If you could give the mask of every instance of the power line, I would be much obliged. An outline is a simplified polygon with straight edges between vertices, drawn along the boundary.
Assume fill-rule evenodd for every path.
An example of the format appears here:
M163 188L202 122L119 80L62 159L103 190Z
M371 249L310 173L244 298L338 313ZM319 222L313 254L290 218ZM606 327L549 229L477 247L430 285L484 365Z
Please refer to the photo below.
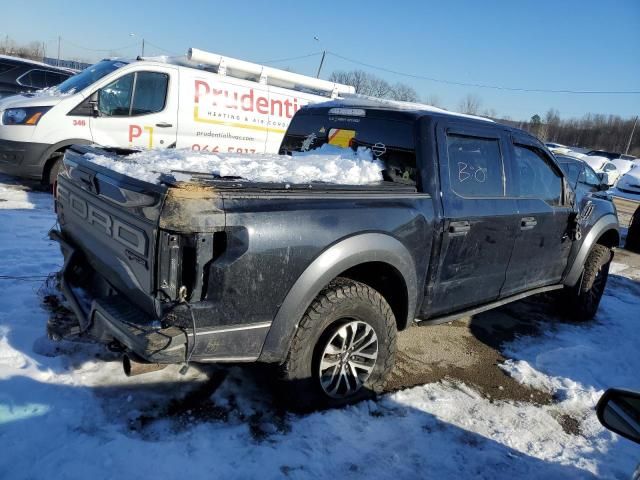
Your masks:
M352 63L373 69L405 77L430 81L440 83L452 85L510 91L536 93L555 93L578 94L628 94L633 95L640 94L640 91L610 91L588 90L550 89L519 88L485 84L460 82L449 80L402 72L352 59L330 51L327 51L328 54L346 61Z
M314 53L286 58L277 59L273 60L265 61L258 62L258 63L263 64L278 63L297 60L311 57L315 56L320 55L323 53L321 52L316 52Z
M146 44L150 45L159 50L172 55L178 55L177 53L173 52L154 44L145 39Z

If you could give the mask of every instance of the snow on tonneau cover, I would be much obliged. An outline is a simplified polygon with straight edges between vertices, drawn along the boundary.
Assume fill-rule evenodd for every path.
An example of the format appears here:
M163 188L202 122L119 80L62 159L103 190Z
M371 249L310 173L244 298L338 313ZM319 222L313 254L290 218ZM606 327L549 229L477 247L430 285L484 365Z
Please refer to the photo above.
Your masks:
M86 261L113 286L149 314L154 314L156 288L171 291L171 286L155 285L156 266L156 249L171 248L172 232L184 230L200 231L189 226L198 215L206 215L207 226L213 231L225 227L223 205L219 193L219 187L244 188L255 186L272 189L312 189L315 182L328 188L333 184L361 186L381 183L384 165L372 156L371 151L361 147L356 151L331 145L325 145L314 151L284 155L218 155L178 150L132 152L124 150L75 146L66 153L63 171L58 180L57 194L61 231L83 252L89 252ZM165 200L185 195L192 197L190 202ZM187 212L184 205L193 204L196 194L198 203Z

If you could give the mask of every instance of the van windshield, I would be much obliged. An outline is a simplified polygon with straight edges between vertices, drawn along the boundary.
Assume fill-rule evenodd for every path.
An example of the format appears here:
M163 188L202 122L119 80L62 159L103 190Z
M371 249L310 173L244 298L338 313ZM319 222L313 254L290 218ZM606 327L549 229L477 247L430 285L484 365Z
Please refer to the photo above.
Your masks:
M82 71L82 72L71 77L54 88L55 91L64 94L71 94L79 92L110 73L127 64L126 62L117 60L104 60L93 65Z

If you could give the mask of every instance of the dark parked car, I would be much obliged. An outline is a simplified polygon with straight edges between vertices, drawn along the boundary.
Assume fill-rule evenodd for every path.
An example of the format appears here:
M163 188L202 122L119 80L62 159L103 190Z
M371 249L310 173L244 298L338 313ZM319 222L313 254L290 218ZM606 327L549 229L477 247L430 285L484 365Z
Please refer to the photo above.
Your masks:
M592 150L588 152L587 151L586 155L591 156L597 156L604 157L610 160L613 160L621 158L624 154L617 152L611 152L600 150Z
M564 172L571 186L574 190L579 200L585 196L592 193L608 189L609 187L604 179L602 175L598 175L588 164L578 159L564 155L556 154L555 156L560 166Z
M76 73L70 70L58 68L42 63L26 59L2 55L0 55L0 98L24 92L30 92L57 85Z
M487 120L411 105L401 106L374 101L346 100L303 107L293 118L281 145L281 154L317 148L340 135L351 148L366 147L382 162L384 181L363 185L256 183L208 174L195 174L180 183L167 174L159 185L141 181L92 163L85 153L119 157L127 152L75 145L66 152L57 184L56 208L60 229L50 233L59 242L65 259L59 285L78 319L79 330L125 349L124 367L130 374L155 367L136 368L142 361L160 364L199 362L259 362L277 365L289 401L304 409L320 405L342 405L381 390L394 362L397 332L416 322L435 324L478 313L530 295L557 290L567 311L578 321L594 317L606 283L613 250L619 243L618 221L613 203L602 197L579 201L554 157L540 141L526 132Z

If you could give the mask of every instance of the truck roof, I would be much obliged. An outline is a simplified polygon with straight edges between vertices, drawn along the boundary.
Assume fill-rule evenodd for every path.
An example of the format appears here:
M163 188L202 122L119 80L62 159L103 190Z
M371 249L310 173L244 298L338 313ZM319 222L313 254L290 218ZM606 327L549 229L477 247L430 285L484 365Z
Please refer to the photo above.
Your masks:
M385 110L409 112L414 112L418 114L433 113L470 119L486 122L495 123L492 119L479 116L448 111L444 109L421 103L391 100L358 94L344 94L337 98L331 101L313 104L303 107L307 109L322 108L370 108L380 110Z
M501 129L519 134L534 139L542 145L544 145L539 139L527 131L498 122L491 119L479 116L454 112L425 104L382 99L358 94L344 94L339 97L329 101L305 105L299 112L311 112L316 111L324 113L327 109L338 108L356 109L360 108L374 111L390 113L397 117L404 116L405 118L410 117L415 119L424 116L439 116L470 120L475 122L493 125Z

